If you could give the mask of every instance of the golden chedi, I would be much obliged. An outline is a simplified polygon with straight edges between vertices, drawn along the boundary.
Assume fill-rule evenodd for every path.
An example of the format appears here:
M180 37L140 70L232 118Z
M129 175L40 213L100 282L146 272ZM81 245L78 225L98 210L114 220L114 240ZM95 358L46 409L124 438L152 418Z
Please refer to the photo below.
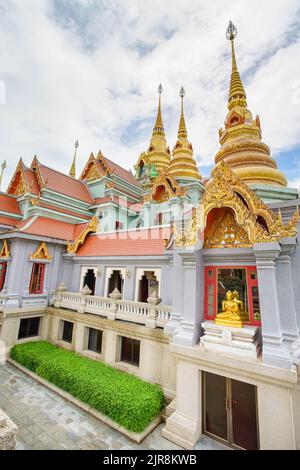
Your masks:
M181 103L181 114L179 124L178 134L178 138L173 150L173 157L169 167L168 174L172 175L175 179L191 179L189 178L200 180L201 176L197 167L195 159L193 157L193 150L192 145L187 138L187 132L184 114L183 101L185 93L183 86L180 91Z
M235 26L230 21L227 31L227 39L231 40L232 58L232 69L228 102L228 112L225 122L225 129L220 129L219 133L221 148L217 153L215 159L216 164L225 161L238 175L241 179L250 184L263 184L279 186L286 186L287 182L283 173L278 170L275 160L270 157L270 150L268 146L261 141L261 129L259 117L254 120L251 113L247 107L246 94L238 71L235 54L234 43L234 39L237 33Z
M236 296L236 292L234 293L229 290L226 293L226 300L222 300L222 312L216 314L215 324L223 326L234 327L243 327L243 322L242 318L244 313L243 302L238 299L238 296Z
M161 109L161 96L163 89L160 83L158 90L159 96L158 110L155 125L153 129L152 136L150 142L149 148L146 152L142 152L137 163L135 167L137 175L137 179L140 179L147 175L146 169L148 169L148 172L155 169L155 172L158 173L162 170L166 169L169 165L171 159L171 155L170 150L167 144L163 123Z

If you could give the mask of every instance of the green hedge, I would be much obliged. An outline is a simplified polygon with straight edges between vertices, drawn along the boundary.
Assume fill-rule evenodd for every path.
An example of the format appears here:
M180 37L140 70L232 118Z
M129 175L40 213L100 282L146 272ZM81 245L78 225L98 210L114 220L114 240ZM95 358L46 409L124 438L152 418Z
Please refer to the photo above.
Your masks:
M98 361L92 360L55 346L42 340L41 342L30 342L14 346L11 351L11 358L33 372L104 414L130 431L137 432L143 431L146 427L159 413L165 404L162 390L157 386L146 382L130 374L119 371Z

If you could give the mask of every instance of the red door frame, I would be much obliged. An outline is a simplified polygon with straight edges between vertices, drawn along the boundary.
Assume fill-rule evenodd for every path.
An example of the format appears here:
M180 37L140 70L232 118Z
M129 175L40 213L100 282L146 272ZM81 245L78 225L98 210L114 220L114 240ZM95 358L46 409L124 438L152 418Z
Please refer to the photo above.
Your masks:
M252 287L258 287L258 283L257 272L256 266L231 266L205 266L205 288L204 311L204 316L205 320L214 320L217 312L217 294L218 290L217 275L217 269L245 269L246 273L247 291L248 303L249 321L243 323L257 326L261 326L261 321L254 319L253 302L252 291ZM208 291L209 285L213 285L213 315L208 315ZM252 279L250 275L255 273L255 279ZM209 271L211 271L211 276L209 276Z
M33 265L30 283L30 287L29 292L31 294L42 294L43 292L44 279L45 269L45 264L36 264L34 263ZM38 270L37 274L36 283L34 283L34 277L35 267L38 266Z
M0 292L3 289L5 281L7 269L7 262L4 262L0 263L2 266L2 268L0 280Z

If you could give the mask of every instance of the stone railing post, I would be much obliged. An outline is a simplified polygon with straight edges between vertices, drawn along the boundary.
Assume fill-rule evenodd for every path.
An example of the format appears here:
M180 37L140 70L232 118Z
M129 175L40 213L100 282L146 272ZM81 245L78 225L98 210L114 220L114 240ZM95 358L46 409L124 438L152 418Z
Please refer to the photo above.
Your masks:
M2 291L0 293L0 312L4 312L5 304L8 297L8 293L7 289L2 289Z
M80 291L81 296L81 300L77 310L80 313L84 313L85 311L86 301L86 297L92 293L92 292L86 284Z
M107 319L114 320L116 319L116 314L118 309L118 305L117 301L122 299L122 295L116 287L114 290L109 296L112 302L111 301L111 305L110 309L107 314Z
M54 307L58 308L62 307L61 306L62 297L63 293L67 291L67 289L63 282L58 286L58 287L55 292L55 296Z
M155 289L150 297L147 298L147 301L150 305L150 309L148 317L146 319L145 326L151 328L156 328L156 324L157 312L156 306L161 303L162 298L159 298L157 289Z

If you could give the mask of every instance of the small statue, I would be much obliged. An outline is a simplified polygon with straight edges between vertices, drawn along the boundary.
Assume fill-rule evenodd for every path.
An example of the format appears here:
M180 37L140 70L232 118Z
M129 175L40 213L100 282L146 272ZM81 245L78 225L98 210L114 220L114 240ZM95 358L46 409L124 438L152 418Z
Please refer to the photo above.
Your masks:
M234 327L242 327L243 325L242 319L243 313L243 302L237 298L236 294L235 294L230 290L226 292L226 300L222 300L222 312L216 315L215 323L218 325Z
M234 290L233 293L233 297L236 302L236 303L240 305L240 309L243 321L248 321L249 319L247 312L246 312L244 307L244 303L239 297L239 292L236 290Z

